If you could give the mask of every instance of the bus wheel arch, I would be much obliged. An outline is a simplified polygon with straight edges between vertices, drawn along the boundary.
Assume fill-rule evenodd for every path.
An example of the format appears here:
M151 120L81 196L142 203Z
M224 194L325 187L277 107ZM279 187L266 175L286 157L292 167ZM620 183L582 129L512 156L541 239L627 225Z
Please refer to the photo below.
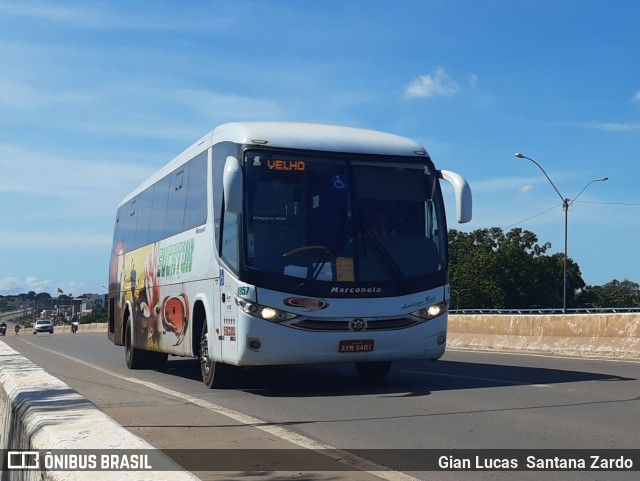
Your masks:
M200 300L196 300L193 307L192 324L192 353L195 358L200 358L201 341L201 337L203 326L206 326L207 315L204 303Z
M124 309L122 320L122 330L120 334L121 336L121 341L123 346L125 345L126 339L126 328L128 323L133 321L132 320L130 312L131 312L129 305L127 304Z
M164 352L154 351L150 351L134 347L135 345L135 330L133 326L133 318L130 310L128 306L125 309L123 324L123 344L125 348L125 358L126 364L129 369L135 369L154 368L162 370L165 369L168 359L168 354Z
M202 379L205 385L211 389L228 387L230 377L230 373L232 366L216 361L212 360L209 354L210 338L208 331L207 323L205 318L202 326L200 340L200 344L198 352L198 356L200 363Z

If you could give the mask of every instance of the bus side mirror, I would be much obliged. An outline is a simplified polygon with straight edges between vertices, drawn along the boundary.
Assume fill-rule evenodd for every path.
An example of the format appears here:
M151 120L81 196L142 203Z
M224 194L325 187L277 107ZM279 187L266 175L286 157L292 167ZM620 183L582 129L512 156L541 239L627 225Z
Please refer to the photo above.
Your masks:
M454 188L456 203L456 211L458 223L466 223L470 221L472 217L472 198L470 186L463 177L456 173L446 170L439 171L439 176L450 183Z
M238 159L232 156L227 156L223 173L223 181L225 208L226 212L236 213L238 214L242 212L243 182L242 168Z

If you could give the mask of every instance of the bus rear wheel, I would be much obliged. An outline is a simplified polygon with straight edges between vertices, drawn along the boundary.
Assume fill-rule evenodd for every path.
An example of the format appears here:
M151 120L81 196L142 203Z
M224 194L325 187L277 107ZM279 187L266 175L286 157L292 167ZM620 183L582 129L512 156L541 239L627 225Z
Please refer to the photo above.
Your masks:
M205 385L210 389L217 388L224 388L228 383L230 366L211 360L209 354L209 350L206 319L202 329L199 357L200 362L202 379Z
M134 347L134 331L132 325L133 321L131 315L129 315L126 322L124 345L125 343L125 358L126 364L129 369L141 369L145 366L147 358L145 351Z
M362 381L367 384L379 384L385 379L390 369L392 362L390 361L379 361L375 362L361 362L355 363L356 370L361 380Z

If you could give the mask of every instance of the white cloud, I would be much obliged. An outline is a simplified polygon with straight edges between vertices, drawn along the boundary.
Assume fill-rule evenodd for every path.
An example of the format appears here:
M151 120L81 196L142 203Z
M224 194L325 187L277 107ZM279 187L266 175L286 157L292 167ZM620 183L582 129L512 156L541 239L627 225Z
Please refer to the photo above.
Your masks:
M80 13L78 7L70 8L58 6L53 6L49 4L43 3L32 5L20 3L8 3L2 2L0 5L0 13L7 16L21 16L51 20L74 22L82 18Z
M405 88L404 94L406 98L423 98L450 97L456 95L460 90L460 86L445 72L444 68L438 68L433 75L425 75L421 76Z
M0 192L42 195L52 198L72 198L76 202L90 202L98 191L102 198L116 193L120 195L124 193L122 175L123 167L121 163L94 160L78 157L53 155L49 152L34 151L18 147L3 145L0 149L0 164L3 174L0 178ZM152 173L154 168L141 165L130 164L126 166L128 178L138 179L128 183L132 186ZM65 186L74 185L74 189L54 188L56 186ZM88 196L78 200L78 193Z
M174 16L170 18L164 18L152 9L148 9L143 6L139 11L132 4L126 13L114 10L108 2L84 5L80 1L69 7L57 5L52 2L32 2L28 4L24 2L0 2L0 16L18 18L22 17L64 25L69 25L76 29L93 29L97 28L106 29L112 28L145 29L153 28L160 29L175 29L189 26L180 24L181 16ZM214 25L231 23L223 17L222 19L217 19ZM192 16L190 18L192 23L201 20Z
M63 250L73 251L82 248L110 248L112 240L111 234L95 234L84 232L81 227L75 227L76 231L63 233L39 232L17 232L19 231L0 232L0 243L4 246L27 248L36 248L40 250L49 250L59 252Z
M210 116L212 112L217 112L216 116L228 119L240 120L253 119L257 117L272 119L286 117L285 109L276 102L266 99L220 93L208 90L197 90L178 89L158 92L162 98L171 98L180 104Z
M591 123L582 124L583 127L596 130L600 130L614 132L633 132L640 131L640 123L623 123L601 122L589 122Z
M519 192L530 192L533 188L534 184L542 183L545 179L535 179L524 177L499 177L478 181L474 181L471 183L472 193L484 193L511 192L515 190Z
M91 97L71 91L45 91L24 82L18 82L0 78L0 90L3 94L0 98L0 107L16 109L36 109L42 107L46 107L62 105L67 106L73 104L85 104L91 101Z
M33 276L27 276L26 278L10 277L4 278L0 278L0 295L14 295L26 293L33 291L37 293L47 292L53 296L58 296L58 288L62 288L66 295L74 294L79 295L85 293L86 287L83 283L72 281L64 281L56 283L55 281L49 279L43 280Z
M41 280L32 276L23 279L15 277L0 278L0 295L11 295L30 292L28 291L33 291L37 293L43 292L47 292L51 293L54 288L50 280Z
M0 108L5 107L5 113L0 112L0 124L12 122L9 110L22 111L27 115L36 112L34 123L47 121L43 109L51 107L46 113L56 115L56 127L63 130L132 138L171 139L180 140L184 145L206 132L202 125L209 129L223 121L236 120L275 120L287 118L289 114L281 104L268 98L234 95L205 89L197 90L166 88L149 88L146 83L159 83L160 79L153 77L143 81L135 80L126 84L100 84L92 94L52 89L23 82L5 81L0 75L0 90L8 94L0 97ZM172 116L167 117L167 111L174 112ZM121 99L114 105L113 98ZM129 109L123 111L125 103Z
M639 91L635 93L632 100L640 104L640 91Z

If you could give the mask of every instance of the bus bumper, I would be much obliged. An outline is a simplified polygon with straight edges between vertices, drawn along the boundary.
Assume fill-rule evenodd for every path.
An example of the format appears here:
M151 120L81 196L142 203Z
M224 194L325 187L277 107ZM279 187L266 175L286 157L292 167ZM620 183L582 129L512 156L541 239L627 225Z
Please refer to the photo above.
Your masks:
M237 365L272 365L318 363L364 362L383 361L412 360L420 359L433 360L440 358L444 354L446 341L447 313L438 317L414 326L401 329L353 332L349 331L312 331L302 330L251 317L241 324L244 328L237 337L238 347Z

